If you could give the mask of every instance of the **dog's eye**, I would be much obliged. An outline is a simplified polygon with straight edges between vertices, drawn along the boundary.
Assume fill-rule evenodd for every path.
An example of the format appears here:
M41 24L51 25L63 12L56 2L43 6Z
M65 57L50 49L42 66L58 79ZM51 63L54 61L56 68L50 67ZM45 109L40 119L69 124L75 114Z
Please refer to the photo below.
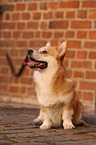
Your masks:
M46 54L47 54L47 51L45 50L41 53Z

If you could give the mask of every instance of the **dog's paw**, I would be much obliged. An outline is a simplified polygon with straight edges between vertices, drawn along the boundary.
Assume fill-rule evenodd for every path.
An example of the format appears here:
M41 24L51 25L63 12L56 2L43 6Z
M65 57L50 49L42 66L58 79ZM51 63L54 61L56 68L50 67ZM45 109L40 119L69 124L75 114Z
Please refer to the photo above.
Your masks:
M46 130L44 129L50 129L52 127L49 125L43 124L40 126L40 129Z
M63 125L64 129L72 129L76 127L70 122L64 122Z
M37 125L41 125L42 124L42 120L37 118L33 120L33 124L34 123Z

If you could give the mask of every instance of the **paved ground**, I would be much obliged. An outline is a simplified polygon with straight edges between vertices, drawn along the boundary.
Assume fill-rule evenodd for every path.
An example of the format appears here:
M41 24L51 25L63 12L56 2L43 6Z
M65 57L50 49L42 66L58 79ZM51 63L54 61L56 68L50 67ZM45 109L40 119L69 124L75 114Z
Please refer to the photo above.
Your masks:
M96 125L92 125L87 127L76 127L76 129L70 130L64 130L63 128L46 130L41 130L40 131L39 126L35 126L32 122L33 119L37 116L39 111L38 108L35 108L29 105L16 104L10 103L0 103L0 141L0 145L96 145ZM86 119L88 118L87 116ZM96 123L96 120L95 121Z

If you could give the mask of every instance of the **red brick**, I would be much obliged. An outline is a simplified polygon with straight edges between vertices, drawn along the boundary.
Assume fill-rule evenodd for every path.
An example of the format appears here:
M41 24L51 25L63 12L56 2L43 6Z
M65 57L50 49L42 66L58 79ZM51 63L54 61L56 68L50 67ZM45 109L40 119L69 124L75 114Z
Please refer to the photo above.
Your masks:
M60 2L60 8L78 8L79 6L79 2L77 1L69 1L67 2Z
M25 23L21 22L20 22L18 23L17 24L17 28L20 29L25 29Z
M28 32L23 32L22 38L27 38L25 39L33 38L34 34L35 33L31 32L26 31Z
M83 92L82 97L83 100L92 101L93 101L93 94L88 92Z
M74 77L77 78L83 78L84 76L84 74L82 72L78 71L74 71Z
M23 73L21 74L24 76L29 76L29 69L24 69Z
M21 32L17 31L14 31L13 34L13 38L19 38L21 36Z
M9 90L12 94L13 93L17 94L19 90L19 87L15 86L10 86Z
M77 17L80 18L87 18L87 11L85 10L79 10L77 13Z
M20 49L19 52L20 57L24 59L25 57L26 52L27 54L27 47L26 49L24 48L25 49Z
M14 77L12 82L15 84L19 84L19 78L15 77ZM18 68L18 70L19 70L19 69Z
M13 49L9 51L11 52L10 53L12 57L19 57L19 51L14 49Z
M38 20L41 18L41 13L40 12L36 12L34 13L33 14L33 19Z
M87 37L87 32L85 31L77 31L77 38L82 38L80 39L85 38Z
M7 0L3 1L5 0L0 0L0 4L2 4L1 7L2 12L3 11L7 10L6 11L12 12L14 9L14 5L13 4L9 4L8 2L5 1Z
M51 45L54 46L58 46L58 42L55 40L51 40Z
M0 57L0 65L8 65L8 63L5 57Z
M7 13L5 17L5 20L10 20L10 14Z
M0 95L2 91L3 94L7 92L8 86L7 84L0 84Z
M68 21L61 20L63 21L59 20L61 21L51 21L49 25L49 28L52 29L64 29L68 28Z
M53 2L49 3L49 8L52 9L57 9L58 7L58 3L56 2Z
M71 48L81 48L81 42L79 41L69 41L68 43L68 47Z
M16 47L27 47L27 42L23 40L24 41L18 41L20 40L16 41Z
M92 19L96 19L96 10L91 10L89 13L89 18Z
M89 0L82 2L82 7L89 8L95 8L96 6L96 1L94 0L89 1L91 0L87 1Z
M25 84L26 84L30 85L32 82L32 78L24 77L20 79L20 83Z
M12 20L20 20L20 13L13 13L12 16Z
M74 68L82 68L83 66L82 62L76 61L72 61L71 63L71 67Z
M10 38L11 36L11 32L5 31L4 31L2 35L2 37L6 38Z
M1 68L1 73L6 75L7 73L8 75L8 70L10 70L6 67L2 67L4 68Z
M89 52L89 58L92 59L96 59L96 52Z
M43 29L48 29L48 24L49 26L48 22L41 22L40 28Z
M96 72L91 71L87 71L86 74L86 79L96 79Z
M0 30L0 39L2 36L2 32Z
M38 38L40 38L41 34L41 32L40 31L36 31L35 33L35 37Z
M68 11L66 14L66 18L74 18L75 16L75 11Z
M13 23L7 22L2 22L0 25L0 29L15 29L15 23L11 22Z
M5 83L6 84L11 83L11 78L10 77L6 75L4 76L0 75L0 83Z
M50 38L52 36L52 32L43 32L42 35L43 38Z
M6 48L11 47L14 45L14 41L13 40L7 41L9 40L1 40L0 43L0 47L8 47Z
M96 88L96 83L94 82L93 82L84 81L80 82L80 89L85 90L95 90Z
M70 51L72 50L68 51L67 50L66 57L69 58L74 58L75 56L75 51Z
M68 38L73 38L75 34L76 33L72 31L68 31L65 33L65 37Z
M63 11L57 12L59 11L55 12L55 13L54 17L57 18L63 18L64 12Z
M37 29L38 27L38 23L36 22L28 22L27 24L27 28L30 29Z
M87 52L85 51L77 51L77 58L82 59L86 59L87 55Z
M30 19L30 14L26 12L27 13L22 13L22 18L23 20L27 20Z
M20 4L20 3L16 5L16 10L18 10L22 11L26 9L26 5L24 4Z
M37 10L37 4L35 3L29 3L28 6L28 10Z
M0 19L1 21L4 20L4 15L0 15Z
M92 63L89 61L72 61L71 63L71 67L76 68L84 68L91 69L92 67Z
M53 12L46 12L48 13L44 13L43 16L44 19L52 19L53 15Z
M6 49L0 49L0 57L1 55L0 59L2 57L5 57L6 53Z
M25 94L27 89L25 88L27 87L21 87L20 89L20 93L23 94Z
M83 61L82 64L83 64L83 68L91 69L92 67L92 63L89 61Z
M91 28L91 22L89 21L84 21L86 20L82 21L72 21L71 24L71 28L81 29L84 28L86 29Z
M41 2L40 5L40 9L43 10L47 10L47 6L48 7L46 2Z
M89 41L85 41L84 46L86 48L92 49L96 49L96 42Z
M62 32L55 32L54 34L54 38L62 38L64 33Z
M40 47L45 46L46 42L47 41L41 40L34 40L30 42L30 47Z
M19 69L18 67L22 64L22 58L20 57L20 58L16 58L14 59L14 63L17 67L16 68L17 69L17 72ZM23 44L21 45L19 47L24 47ZM18 47L18 46L17 46Z
M92 39L96 39L96 31L93 31L89 32L89 38Z

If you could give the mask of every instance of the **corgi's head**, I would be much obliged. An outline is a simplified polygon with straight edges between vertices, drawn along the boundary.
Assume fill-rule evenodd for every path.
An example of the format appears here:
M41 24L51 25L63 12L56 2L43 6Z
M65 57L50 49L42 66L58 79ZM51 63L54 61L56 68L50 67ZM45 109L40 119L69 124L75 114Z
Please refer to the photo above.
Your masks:
M52 47L49 41L46 45L46 46L40 48L39 51L33 50L29 49L31 50L28 50L28 57L30 60L30 62L28 63L24 63L34 70L40 70L38 71L45 69L47 69L51 67L55 68L53 67L55 66L62 65L62 61L66 53L67 49L67 42L65 41L58 47Z

